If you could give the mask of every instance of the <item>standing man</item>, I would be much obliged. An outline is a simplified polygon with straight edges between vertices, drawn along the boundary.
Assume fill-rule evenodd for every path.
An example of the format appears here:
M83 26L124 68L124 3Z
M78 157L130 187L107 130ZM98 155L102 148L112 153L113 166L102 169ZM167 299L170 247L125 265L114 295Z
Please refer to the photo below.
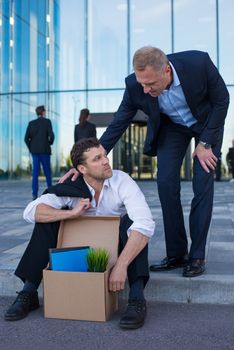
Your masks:
M33 199L36 199L38 195L38 178L40 170L40 163L42 165L46 179L47 185L49 188L52 184L50 163L51 151L51 146L54 141L54 133L53 133L51 121L45 117L46 115L46 111L44 106L38 106L35 111L38 117L37 119L29 122L24 139L27 146L29 150L32 155L33 164L32 185L32 193Z
M18 320L27 316L29 312L39 307L37 289L41 282L43 269L47 266L49 259L49 248L56 247L60 221L75 218L81 215L96 215L100 216L117 215L121 216L119 235L119 256L111 272L109 279L109 290L118 291L124 289L127 276L130 287L128 305L125 312L120 320L120 327L126 329L135 329L143 326L146 315L146 302L144 298L144 289L149 279L148 258L148 240L154 233L155 225L149 208L142 192L130 176L121 171L111 169L105 150L96 138L81 139L74 145L71 154L72 164L81 174L75 182L68 181L64 184L58 184L48 189L48 192L29 204L24 211L24 217L27 221L35 224L32 236L27 248L17 267L15 274L25 282L23 289L5 314L5 320L10 321ZM61 210L65 207L71 210Z
M144 148L144 153L150 156L157 156L157 183L163 214L167 256L159 264L155 264L150 267L151 271L159 271L168 270L184 266L183 277L194 277L202 274L205 270L205 246L212 213L214 172L221 148L223 135L224 123L229 103L229 94L224 82L217 69L206 52L196 51L188 51L167 55L159 49L154 47L142 47L134 53L133 64L134 73L125 78L126 86L122 102L111 123L99 141L108 153L113 147L130 124L138 109L148 115L147 132ZM192 243L189 252L180 197L180 171L184 156L192 138L195 140L195 148L193 154L193 197L189 219L190 233Z

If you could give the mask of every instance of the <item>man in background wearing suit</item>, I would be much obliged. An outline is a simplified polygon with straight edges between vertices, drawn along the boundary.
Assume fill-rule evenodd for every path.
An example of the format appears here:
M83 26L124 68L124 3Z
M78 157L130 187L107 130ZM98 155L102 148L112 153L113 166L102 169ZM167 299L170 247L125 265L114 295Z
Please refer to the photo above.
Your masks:
M133 58L133 66L134 72L125 79L126 87L123 98L118 110L115 114L112 122L99 140L108 153L111 150L132 121L138 109L148 115L147 130L144 148L144 153L150 156L157 156L157 183L163 215L167 256L158 264L150 265L150 271L162 271L183 267L183 277L195 277L202 274L205 270L205 246L212 213L213 200L214 174L222 143L224 123L229 103L229 94L224 82L217 69L206 52L196 51L187 51L166 55L160 49L152 47L143 47L136 51ZM195 140L195 148L193 154L193 188L194 196L192 201L189 222L191 241L191 246L189 251L180 196L180 171L184 156L192 138Z
M42 164L43 169L46 179L47 185L49 188L52 184L50 163L51 151L51 146L54 141L54 133L53 133L51 121L45 117L46 115L46 111L44 106L39 106L35 109L38 118L34 120L29 122L24 139L27 146L29 150L32 155L33 164L32 183L32 192L33 200L37 198L38 194L38 178L40 170L40 164Z

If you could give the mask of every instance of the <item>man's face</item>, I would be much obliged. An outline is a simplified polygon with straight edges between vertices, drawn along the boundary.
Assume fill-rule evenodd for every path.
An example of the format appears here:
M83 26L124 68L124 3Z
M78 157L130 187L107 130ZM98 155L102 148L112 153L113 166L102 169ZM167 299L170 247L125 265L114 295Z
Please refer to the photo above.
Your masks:
M158 96L171 84L172 80L172 73L170 65L168 65L161 70L163 71L156 71L152 66L148 66L143 70L136 70L135 73L137 81L141 84L144 90L144 93L149 93L152 97L156 97Z
M109 164L109 160L106 153L105 149L100 145L97 149L97 147L90 148L87 152L84 152L85 160L83 164L78 166L78 168L84 176L85 178L99 181L103 181L108 178L112 177L112 170Z

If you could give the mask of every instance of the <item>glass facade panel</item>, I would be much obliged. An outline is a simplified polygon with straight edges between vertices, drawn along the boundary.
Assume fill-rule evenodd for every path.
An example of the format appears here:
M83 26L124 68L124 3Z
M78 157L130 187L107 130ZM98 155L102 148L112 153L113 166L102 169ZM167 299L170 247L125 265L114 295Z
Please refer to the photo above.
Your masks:
M161 49L166 53L170 53L172 49L171 34L171 0L147 0L143 1L139 0L133 0L130 7L131 11L130 18L131 29L130 33L131 33L130 39L131 45L131 52L130 56L132 57L135 51L139 48L143 46L150 45L155 46Z
M112 91L99 91L89 92L88 95L88 105L93 107L92 108L92 112L115 112L117 109L122 99L123 94L123 90L121 89L122 90Z
M127 28L127 0L111 0L113 1L99 0L98 2L94 0L90 0L88 3L88 83L88 88L119 88L124 86L124 78L128 73Z
M0 106L1 110L0 117L0 131L1 135L0 140L0 177L3 176L8 176L9 174L9 170L8 166L9 162L9 132L10 122L8 110L9 108L9 96L1 96L0 101Z
M195 50L207 51L215 64L217 64L217 54L216 31L216 0L202 1L192 0L188 1L178 0L174 0L174 51Z
M59 4L62 15L60 18L59 33L60 39L59 43L60 47L60 90L75 89L84 89L86 86L86 51L87 41L86 43L85 21L86 17L85 12L85 5L86 1L82 0L60 0Z
M234 41L234 29L233 25L234 3L232 0L221 0L219 3L219 36L220 40L219 47L220 56L219 60L220 66L220 71L227 85L228 84L234 84L234 67L233 63L234 51L234 45L232 44Z
M57 112L60 108L59 101L56 96L44 92L49 89L47 82L52 81L51 86L54 88L55 75L59 58L53 53L58 52L53 48L57 45L57 28L52 29L52 23L49 29L46 21L47 15L47 10L51 11L53 17L55 13L53 5L53 1L49 1L50 9L47 8L48 0L43 0L39 2L35 0L29 1L12 0L14 1L0 1L0 12L1 16L0 29L0 34L1 42L0 49L2 65L0 67L1 86L0 109L0 176L21 176L30 173L31 158L24 142L24 137L28 122L36 117L35 110L36 106L44 104L48 112L48 116L52 122L56 137L53 147L54 154L52 158L52 166L54 174L58 172L58 157L57 157L59 146L58 123ZM51 31L55 33L53 42L49 45L51 64L50 69L47 69L47 48L46 43L47 33Z
M2 56L1 60L2 64L1 68L2 72L1 91L4 92L8 92L10 83L9 84L10 73L9 75L10 54L10 44L9 46L10 38L10 30L9 19L10 13L9 2L5 0L2 4L2 24L1 29L0 27L2 33L1 56Z

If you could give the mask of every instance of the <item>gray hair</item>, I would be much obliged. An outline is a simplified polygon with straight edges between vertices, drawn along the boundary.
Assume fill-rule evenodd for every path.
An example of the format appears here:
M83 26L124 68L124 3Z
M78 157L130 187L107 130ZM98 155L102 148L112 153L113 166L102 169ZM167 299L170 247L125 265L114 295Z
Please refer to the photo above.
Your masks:
M156 71L161 71L165 66L169 64L169 61L166 55L163 51L158 48L150 46L146 46L141 48L136 51L133 57L133 67L134 71L138 71L143 70L147 67L145 66L151 66Z

